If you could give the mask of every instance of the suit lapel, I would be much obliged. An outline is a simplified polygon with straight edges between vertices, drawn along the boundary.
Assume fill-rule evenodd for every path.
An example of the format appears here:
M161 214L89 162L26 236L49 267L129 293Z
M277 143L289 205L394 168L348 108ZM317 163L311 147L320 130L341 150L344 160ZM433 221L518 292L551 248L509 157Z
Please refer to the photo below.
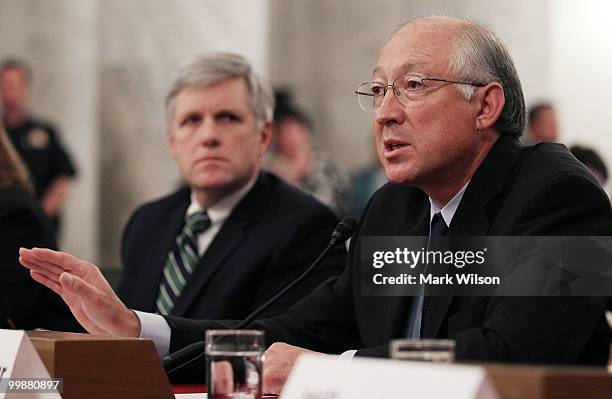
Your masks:
M452 236L486 236L489 230L490 222L495 215L488 214L486 205L502 192L508 176L521 152L522 147L518 140L508 136L502 135L493 147L471 180L449 227L449 242L452 249ZM450 293L448 287L441 287L437 289L445 289L445 295L435 295L436 288L433 289L427 317L423 329L422 338L435 338L438 334L443 321L453 300L457 285L450 287Z
M384 340L388 341L390 339L405 334L408 324L409 310L414 297L412 296L395 296L393 297L380 299L386 299L385 304L382 308L382 313L384 320L388 320L388 323L381 323ZM423 236L427 235L429 227L429 212L428 208L430 202L426 201L427 203L414 226L403 235L409 236Z
M184 316L192 304L199 300L202 291L216 273L222 273L226 258L235 251L246 237L250 226L254 224L261 215L267 202L270 183L267 174L261 173L252 189L246 194L231 213L203 255L197 267L176 303L171 313L175 316ZM230 273L240 273L236 270L225 270Z
M162 279L163 270L170 251L175 242L176 238L180 233L185 223L185 214L190 202L190 196L186 194L185 199L171 209L168 213L160 215L159 223L156 223L157 229L151 232L153 238L145 256L144 266L141 269L141 274L134 297L138 305L134 308L151 309L155 309L155 305L159 292L160 283Z
M389 185L393 191L380 200L385 206L372 206L365 214L362 223L363 233L358 233L358 236L425 236L428 230L429 212L429 202L426 195L421 191L415 188L401 185ZM363 297L360 285L354 294L359 302L364 304L360 312L364 321L361 327L365 343L373 343L386 342L405 333L412 296L371 296ZM359 270L359 283L367 287L371 278L369 270L363 270L365 278L361 274L362 270ZM354 255L361 260L361 249L357 240Z

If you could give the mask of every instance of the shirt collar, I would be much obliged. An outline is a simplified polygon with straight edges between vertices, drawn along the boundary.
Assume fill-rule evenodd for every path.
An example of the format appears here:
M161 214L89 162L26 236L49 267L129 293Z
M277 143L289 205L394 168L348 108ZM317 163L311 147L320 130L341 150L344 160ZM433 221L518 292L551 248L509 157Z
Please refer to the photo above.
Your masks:
M440 212L447 226L450 226L451 222L458 207L461 201L467 187L469 183L469 180L455 195L450 201L441 208L434 204L431 198L429 198L430 204L430 224L433 217L436 213Z
M260 174L256 173L247 184L218 201L213 205L206 209L207 213L213 224L224 221L242 199L250 190L251 190ZM202 206L196 201L195 194L192 190L191 197L191 202L186 213L186 219L194 213L203 210Z

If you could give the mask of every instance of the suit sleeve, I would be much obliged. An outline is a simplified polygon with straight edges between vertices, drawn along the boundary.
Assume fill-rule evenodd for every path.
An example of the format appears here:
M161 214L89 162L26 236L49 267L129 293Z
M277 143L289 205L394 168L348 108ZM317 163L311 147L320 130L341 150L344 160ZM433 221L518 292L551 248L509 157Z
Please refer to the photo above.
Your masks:
M332 353L340 353L346 350L362 347L361 341L355 321L353 308L350 269L346 268L342 275L328 280L317 287L313 293L304 298L287 310L285 314L271 318L258 320L250 324L248 328L264 330L266 335L266 344L270 345L275 342L282 342L321 352ZM166 316L166 319L172 330L170 345L171 353L194 342L201 341L206 330L230 328L238 323L238 320L195 320ZM185 383L202 382L204 377L204 360L186 366L178 372L170 376L173 383Z

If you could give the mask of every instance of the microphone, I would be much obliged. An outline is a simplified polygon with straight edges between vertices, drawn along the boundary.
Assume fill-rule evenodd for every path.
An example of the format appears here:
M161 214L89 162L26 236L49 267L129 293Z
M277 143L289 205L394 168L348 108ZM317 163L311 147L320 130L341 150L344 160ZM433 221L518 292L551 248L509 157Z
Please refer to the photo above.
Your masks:
M285 287L266 302L233 327L231 329L242 329L251 322L271 305L304 279L320 262L333 247L344 242L351 237L357 225L356 220L349 218L343 218L338 224L332 233L331 238L327 246L313 262L300 276ZM166 356L162 360L165 371L169 374L189 364L204 355L204 341L199 341Z

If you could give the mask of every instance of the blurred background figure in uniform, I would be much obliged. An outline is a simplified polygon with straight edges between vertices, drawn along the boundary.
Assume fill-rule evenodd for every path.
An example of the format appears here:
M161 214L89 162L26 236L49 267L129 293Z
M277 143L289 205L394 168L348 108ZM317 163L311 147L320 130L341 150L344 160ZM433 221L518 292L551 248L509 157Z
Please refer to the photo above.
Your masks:
M585 165L596 178L603 187L606 185L608 178L608 171L605 163L599 154L594 150L585 146L573 145L570 149L571 153L581 162Z
M350 177L346 169L318 148L314 143L312 124L309 117L295 104L287 90L276 90L275 95L277 105L274 114L274 125L272 149L266 163L266 169L290 183L311 194L320 201L334 209L340 217L350 215L352 207L349 191Z
M542 142L556 142L559 140L557 120L556 119L555 110L552 104L548 103L538 103L530 108L528 112L527 140L527 144L536 144Z
M48 123L32 116L28 107L32 74L30 67L23 61L12 58L0 62L0 100L2 108L2 120L6 130L15 148L28 169L34 185L35 195L40 202L42 208L52 221L54 233L57 237L60 222L59 215L69 189L72 179L76 173L75 167L63 146L56 129Z
M55 293L32 280L28 271L18 264L18 251L20 247L41 247L56 248L50 221L43 211L33 195L34 189L27 170L12 145L0 123L0 328L23 329L43 328L70 331L78 331L82 330L61 299Z

